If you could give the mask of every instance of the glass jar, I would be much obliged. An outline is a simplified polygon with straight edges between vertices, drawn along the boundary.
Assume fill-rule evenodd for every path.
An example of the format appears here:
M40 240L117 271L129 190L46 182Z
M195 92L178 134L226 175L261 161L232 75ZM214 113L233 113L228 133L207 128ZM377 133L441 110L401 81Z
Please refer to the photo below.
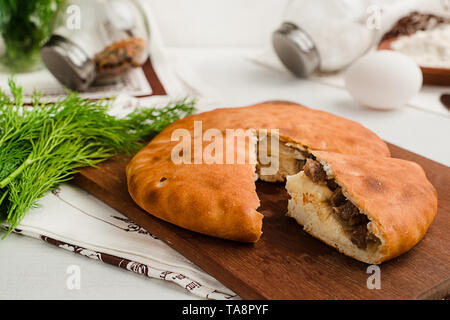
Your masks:
M58 17L60 24L41 51L42 60L50 72L64 85L72 90L85 91L93 82L100 83L114 81L131 68L141 66L148 58L149 27L147 18L137 1L133 0L72 0L67 2L66 10Z
M24 72L33 71L42 66L39 51L42 45L47 41L55 26L55 17L58 11L62 6L64 0L36 0L32 1L1 1L0 5L0 70L4 72Z
M367 10L370 5L370 1L332 0L317 0L313 1L301 0L291 0L285 15L283 25L273 33L272 41L274 49L281 61L291 72L300 77L306 77L315 72L333 72L344 68L367 51L373 44L377 33L375 29L367 26Z

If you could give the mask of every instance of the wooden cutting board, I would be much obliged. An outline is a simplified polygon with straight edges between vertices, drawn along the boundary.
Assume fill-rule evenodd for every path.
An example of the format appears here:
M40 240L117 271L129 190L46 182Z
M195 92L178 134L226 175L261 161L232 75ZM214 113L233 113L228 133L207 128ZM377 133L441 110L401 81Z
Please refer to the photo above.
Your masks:
M288 196L283 185L257 182L257 192L261 201L260 212L264 214L263 227L263 235L257 244L243 244L202 235L175 226L153 217L138 207L132 200L127 191L125 171L126 164L129 159L119 158L101 164L99 168L84 169L76 176L75 181L78 185L125 215L165 242L245 299L440 299L450 294L450 168L395 146L389 145L393 157L415 161L423 167L439 194L439 206L437 216L425 237L417 246L407 253L381 265L381 289L368 289L366 284L368 278L367 265L345 256L304 232L294 220L285 216Z

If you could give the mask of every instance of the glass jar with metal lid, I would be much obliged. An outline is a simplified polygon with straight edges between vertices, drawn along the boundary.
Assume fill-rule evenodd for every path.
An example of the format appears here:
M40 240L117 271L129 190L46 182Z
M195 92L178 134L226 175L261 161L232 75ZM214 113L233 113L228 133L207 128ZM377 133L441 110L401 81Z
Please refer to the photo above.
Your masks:
M285 14L283 24L273 34L272 40L274 49L281 61L291 72L300 77L305 77L317 71L324 72L332 72L337 71L347 66L371 47L377 34L376 26L371 26L368 22L370 12L376 8L371 8L371 1L362 0L358 1L348 0L317 0L313 1L301 0L291 0Z
M64 85L73 90L81 91L85 90L94 82L114 81L118 77L131 68L142 65L148 58L149 25L145 14L137 1L133 0L69 0L65 9L58 17L59 26L41 50L41 57L48 70Z

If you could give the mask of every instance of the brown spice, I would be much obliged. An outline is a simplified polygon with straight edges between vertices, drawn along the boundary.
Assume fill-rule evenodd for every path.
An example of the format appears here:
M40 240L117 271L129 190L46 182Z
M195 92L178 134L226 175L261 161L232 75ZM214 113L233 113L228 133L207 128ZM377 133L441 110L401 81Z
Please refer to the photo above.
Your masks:
M394 38L405 35L410 35L418 31L422 31L429 30L434 28L438 25L444 23L450 23L450 19L430 14L425 14L415 11L402 18L395 24L393 28L382 37L381 42L389 39Z
M140 38L129 38L114 43L106 47L94 56L94 62L96 63L98 78L100 79L117 77L124 72L134 67L138 67L143 63L146 45L146 41Z

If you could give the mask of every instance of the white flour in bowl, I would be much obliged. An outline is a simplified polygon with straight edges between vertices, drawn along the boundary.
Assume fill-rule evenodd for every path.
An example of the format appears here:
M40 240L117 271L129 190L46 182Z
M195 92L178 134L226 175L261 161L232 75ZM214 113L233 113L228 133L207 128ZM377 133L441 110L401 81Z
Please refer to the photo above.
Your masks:
M419 31L410 36L403 36L399 38L390 45L392 49L412 57L419 65L425 67L446 68L450 68L450 24L445 24L434 29L425 31Z

